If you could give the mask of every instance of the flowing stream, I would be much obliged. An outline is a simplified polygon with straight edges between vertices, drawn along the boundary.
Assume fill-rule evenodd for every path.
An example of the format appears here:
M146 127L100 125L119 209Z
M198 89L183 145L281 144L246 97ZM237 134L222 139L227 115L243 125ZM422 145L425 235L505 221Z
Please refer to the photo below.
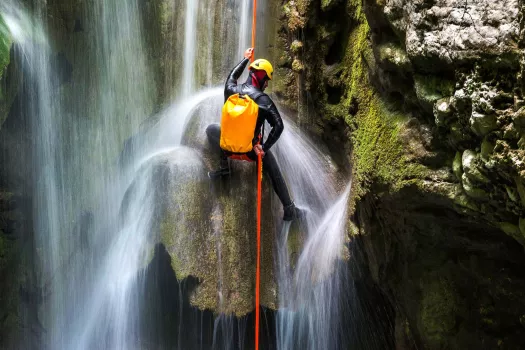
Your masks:
M159 198L164 190L161 179L166 175L183 188L209 170L200 151L183 142L191 118L201 118L207 122L219 122L223 87L212 87L214 81L222 81L228 71L210 72L216 67L234 67L250 42L252 1L240 0L217 3L212 0L190 0L174 2L176 8L184 8L184 39L176 42L176 48L183 51L182 73L170 83L178 88L173 95L176 101L155 114L155 81L148 62L138 1L87 1L84 23L89 29L85 62L91 64L73 70L73 82L61 82L45 22L46 2L36 0L32 12L9 0L0 5L0 11L15 42L16 59L27 74L28 108L34 140L32 147L33 197L36 262L39 288L43 301L38 313L43 329L39 336L41 349L149 349L164 347L143 336L144 323L149 321L142 306L144 294L148 287L148 267L156 248L159 219ZM278 310L265 313L268 334L270 349L344 349L339 301L345 292L341 281L347 278L341 259L346 256L345 245L347 213L346 208L351 188L349 184L340 188L331 160L286 116L285 131L274 150L295 202L307 215L300 223L286 224L276 233L275 262ZM172 293L177 296L177 328L169 330L177 341L169 343L180 349L213 348L219 349L252 348L253 320L248 316L238 319L229 315L217 315L183 306L184 281L178 281ZM235 39L220 47L212 38L218 26L221 34ZM283 214L279 204L272 211L277 219ZM210 14L218 14L221 23L217 26ZM197 134L204 135L206 125L200 125ZM258 1L263 14L267 5L265 1ZM220 52L221 62L214 61L214 52ZM34 348L34 344L25 343L18 348ZM198 334L193 339L184 333Z

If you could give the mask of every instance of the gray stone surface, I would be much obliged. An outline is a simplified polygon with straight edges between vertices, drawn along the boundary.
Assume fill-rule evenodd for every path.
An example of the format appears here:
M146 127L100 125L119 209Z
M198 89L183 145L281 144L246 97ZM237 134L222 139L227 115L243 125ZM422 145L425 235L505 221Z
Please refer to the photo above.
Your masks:
M518 0L504 0L500 1L482 0L469 0L465 1L447 0L430 1L426 0L387 0L384 11L388 19L397 31L406 33L406 46L409 57L416 58L434 57L449 63L488 54L517 53L517 43L519 32L518 11Z

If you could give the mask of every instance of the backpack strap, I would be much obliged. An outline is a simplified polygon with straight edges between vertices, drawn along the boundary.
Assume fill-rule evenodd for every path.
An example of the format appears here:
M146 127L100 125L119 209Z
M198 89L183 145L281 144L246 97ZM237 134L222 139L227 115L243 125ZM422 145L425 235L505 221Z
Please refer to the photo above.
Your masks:
M254 101L260 97L261 96L265 94L265 93L259 90L253 91L255 90L254 86L253 89L243 89L243 86L241 86L239 94L242 95L248 95ZM249 91L246 91L247 90Z
M250 96L254 101L264 94L263 92L257 92L253 94L251 95L253 96Z

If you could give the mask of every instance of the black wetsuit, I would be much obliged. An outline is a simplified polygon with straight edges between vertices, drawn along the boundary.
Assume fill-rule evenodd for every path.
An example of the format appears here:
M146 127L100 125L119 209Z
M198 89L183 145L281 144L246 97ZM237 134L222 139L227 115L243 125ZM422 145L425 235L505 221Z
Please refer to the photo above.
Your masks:
M290 206L292 202L287 186L282 175L275 159L270 149L280 136L284 128L282 119L275 105L268 95L264 93L258 88L252 85L251 75L243 85L237 85L237 81L249 62L249 59L244 59L233 69L229 75L225 85L225 101L232 95L239 93L248 95L259 105L259 113L254 132L253 145L259 142L259 137L264 121L268 122L272 128L266 141L262 145L265 155L263 158L263 168L264 174L270 178L274 189L281 201L284 207ZM216 124L208 126L206 131L209 142L220 152L221 158L221 167L227 162L227 158L233 153L220 149L220 126ZM257 157L253 149L245 155L252 160L257 162Z

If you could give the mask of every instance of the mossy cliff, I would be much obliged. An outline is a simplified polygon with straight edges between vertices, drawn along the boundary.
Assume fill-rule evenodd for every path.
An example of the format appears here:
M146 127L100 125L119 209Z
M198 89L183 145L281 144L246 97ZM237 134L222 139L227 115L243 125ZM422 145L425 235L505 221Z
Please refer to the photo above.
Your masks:
M338 1L305 0L301 1L281 1L282 13L278 44L282 51L276 71L280 81L274 94L288 107L296 109L301 123L326 141L335 159L353 174L352 220L357 227L354 239L362 249L361 258L351 263L362 265L396 311L394 336L398 348L518 348L525 333L523 296L525 280L520 267L525 261L525 200L525 141L522 117L524 112L523 47L524 8L521 2L469 2L412 0L408 1L342 0Z
M7 68L10 62L10 51L12 43L11 39L10 34L4 21L0 14L0 128L3 123L7 117L7 115L10 103L11 97L7 90L7 85L6 78Z

